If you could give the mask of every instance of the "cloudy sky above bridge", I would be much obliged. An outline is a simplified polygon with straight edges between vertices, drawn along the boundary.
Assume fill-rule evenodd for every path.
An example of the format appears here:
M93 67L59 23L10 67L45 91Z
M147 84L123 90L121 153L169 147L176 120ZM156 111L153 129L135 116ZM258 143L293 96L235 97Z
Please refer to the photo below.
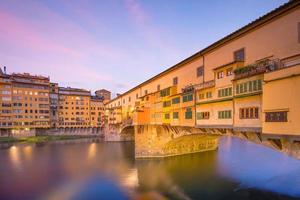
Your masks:
M224 0L146 0L142 1L134 0L51 0L47 1L27 0L0 0L0 66L7 66L9 72L28 72L32 74L49 75L52 82L57 82L64 86L79 87L93 90L101 88L105 88L115 92L123 92L171 66L239 28L271 10L286 2L288 0L226 0L226 4Z

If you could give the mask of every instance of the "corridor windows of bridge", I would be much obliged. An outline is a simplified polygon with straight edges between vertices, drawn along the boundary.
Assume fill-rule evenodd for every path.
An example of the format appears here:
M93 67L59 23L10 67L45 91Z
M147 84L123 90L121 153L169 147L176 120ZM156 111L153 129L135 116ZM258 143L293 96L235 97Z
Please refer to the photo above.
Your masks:
M204 74L204 66L201 66L197 68L197 77L203 76Z
M176 104L180 103L180 97L177 97L172 99L172 104Z
M276 112L266 112L265 115L265 122L285 122L289 121L287 119L287 113L288 115L287 111L280 111Z
M234 61L244 61L245 59L245 49L244 48L234 51L233 55L234 57Z
M240 119L258 119L259 117L259 108L257 107L249 107L247 108L240 108L239 111L239 115Z
M197 112L197 120L208 119L209 119L210 115L210 113L208 112Z
M226 75L229 76L233 75L233 68L230 68L226 69Z
M228 87L230 88L225 88L218 90L218 97L225 97L233 95L232 94L232 87Z
M193 101L193 94L191 93L189 94L183 95L183 102L186 102Z
M174 77L173 80L173 84L174 86L178 85L178 77Z
M193 108L186 108L185 115L185 119L192 119L193 118L192 109Z
M232 115L232 111L230 110L225 110L223 111L218 111L218 119L231 119Z
M217 74L217 78L220 79L224 77L224 71L219 71Z
M179 119L179 112L173 112L173 119Z

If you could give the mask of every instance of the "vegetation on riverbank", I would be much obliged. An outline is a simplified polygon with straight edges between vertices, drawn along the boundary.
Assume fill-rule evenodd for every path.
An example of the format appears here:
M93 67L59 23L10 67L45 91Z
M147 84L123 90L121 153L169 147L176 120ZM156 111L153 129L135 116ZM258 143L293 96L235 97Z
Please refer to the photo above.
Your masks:
M62 140L78 139L83 138L93 138L98 137L100 136L95 136L73 135L62 135L58 136L40 136L24 137L20 138L10 137L0 137L0 143L5 143L22 142L26 142L33 143L44 142Z

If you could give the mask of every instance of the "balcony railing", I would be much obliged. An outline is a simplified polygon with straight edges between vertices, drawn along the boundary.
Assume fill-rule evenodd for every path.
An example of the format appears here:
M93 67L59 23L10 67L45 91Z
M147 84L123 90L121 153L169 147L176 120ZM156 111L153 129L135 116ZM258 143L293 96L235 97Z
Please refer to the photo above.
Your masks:
M199 90L208 88L216 86L215 85L215 80L211 80L209 81L208 81L195 85L195 89Z
M266 72L275 71L284 68L284 66L280 60L279 59L276 59L272 60L266 60L249 65L242 67L240 67L234 70L234 75L235 73L234 79L240 79L256 75L265 73Z

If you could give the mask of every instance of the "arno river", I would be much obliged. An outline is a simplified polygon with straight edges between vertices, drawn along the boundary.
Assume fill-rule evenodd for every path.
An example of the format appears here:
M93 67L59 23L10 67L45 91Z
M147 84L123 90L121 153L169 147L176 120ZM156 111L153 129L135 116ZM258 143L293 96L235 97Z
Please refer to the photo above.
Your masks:
M134 160L134 143L107 143L94 139L87 139L53 142L41 144L2 144L0 152L0 199L43 199L48 200L67 199L106 199L110 200L135 199L205 199L210 200L219 199L300 199L300 160L296 160L268 148L235 138L226 137L221 139L219 149L215 151L160 159Z

